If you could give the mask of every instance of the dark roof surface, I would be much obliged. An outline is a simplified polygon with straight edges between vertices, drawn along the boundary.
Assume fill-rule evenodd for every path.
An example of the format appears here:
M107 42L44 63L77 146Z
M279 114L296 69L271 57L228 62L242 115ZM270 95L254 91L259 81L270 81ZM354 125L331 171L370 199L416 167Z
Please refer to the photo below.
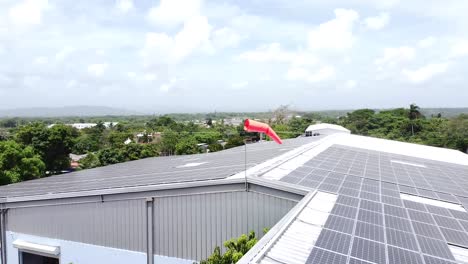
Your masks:
M181 156L174 156L150 158L91 169L43 178L0 187L0 197L21 197L21 196L63 193L115 188L128 187L207 180L225 178L243 170L245 166L245 157L244 146L213 153ZM287 140L281 145L271 142L256 143L247 145L247 169L297 147L322 138L323 137L308 137ZM199 163L200 165L189 167L181 167L190 163Z
M468 167L418 158L338 145L334 145L280 180L339 195L337 201L320 234L306 263L318 263L317 260L337 260L336 263L414 263L418 264L447 263L455 263L455 259L449 248L448 244L468 248L468 213L437 206L401 199L401 193L413 195L462 205L468 209Z

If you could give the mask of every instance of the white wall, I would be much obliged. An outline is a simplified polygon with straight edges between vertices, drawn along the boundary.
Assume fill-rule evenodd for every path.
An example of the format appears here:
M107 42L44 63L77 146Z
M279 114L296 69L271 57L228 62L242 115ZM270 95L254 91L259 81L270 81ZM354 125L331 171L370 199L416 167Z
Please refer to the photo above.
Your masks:
M146 264L146 253L118 249L62 240L41 237L7 231L6 235L8 264L15 264L19 263L18 256L18 249L13 247L13 242L18 239L25 241L44 245L59 246L61 251L60 256L60 264L94 264L98 263L127 264ZM193 261L161 256L154 256L155 264L192 264Z

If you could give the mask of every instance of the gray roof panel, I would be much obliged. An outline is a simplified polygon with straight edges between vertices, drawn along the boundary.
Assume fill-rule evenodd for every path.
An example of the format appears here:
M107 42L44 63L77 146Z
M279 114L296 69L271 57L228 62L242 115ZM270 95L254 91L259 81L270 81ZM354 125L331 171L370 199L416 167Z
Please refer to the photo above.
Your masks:
M181 156L174 156L150 158L69 173L4 186L0 186L0 197L20 197L32 195L52 194L116 188L164 184L219 179L225 178L244 170L246 166L249 168L303 145L323 138L321 137L306 137L296 139L284 140L282 145L271 142L256 143L247 145L247 164L245 164L245 152L244 146L213 153ZM191 163L197 163L197 166L183 166Z

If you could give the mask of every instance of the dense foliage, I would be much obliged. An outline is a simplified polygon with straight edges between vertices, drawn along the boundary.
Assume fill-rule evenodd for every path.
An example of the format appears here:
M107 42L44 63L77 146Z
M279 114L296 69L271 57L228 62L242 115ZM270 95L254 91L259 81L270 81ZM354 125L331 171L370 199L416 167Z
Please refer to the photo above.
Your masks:
M248 235L244 234L237 238L229 240L223 243L226 250L224 254L221 254L221 250L219 246L215 247L213 254L205 260L200 261L200 264L230 264L235 263L241 259L247 251L251 249L258 241L254 231L251 231Z
M440 113L431 112L430 116L424 115L424 110L413 104L406 108L376 111L371 109L362 109L345 113L338 111L329 111L328 115L321 113L294 112L283 106L269 113L239 113L183 114L160 116L107 117L82 119L78 118L43 119L31 119L9 118L0 121L0 185L57 174L70 169L70 153L87 156L79 161L79 169L86 169L150 157L160 156L192 154L218 151L243 145L247 142L257 141L261 136L257 133L246 133L241 122L243 118L262 117L277 133L283 139L292 138L302 135L308 126L317 122L335 123L346 127L356 134L455 149L466 152L468 147L468 114L461 114L456 117L446 118ZM82 122L96 122L96 126L79 130L60 123L50 126L46 125L59 121L65 123ZM119 122L115 125L107 126L100 120ZM236 118L239 125L225 124L232 118Z

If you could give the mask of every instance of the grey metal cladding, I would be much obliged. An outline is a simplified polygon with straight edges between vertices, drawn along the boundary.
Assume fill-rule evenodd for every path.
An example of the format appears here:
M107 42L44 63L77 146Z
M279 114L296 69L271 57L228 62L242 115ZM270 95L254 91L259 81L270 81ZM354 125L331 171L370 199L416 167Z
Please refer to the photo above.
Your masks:
M7 230L22 233L46 237L73 241L97 245L143 252L145 251L146 234L145 229L146 209L144 200L124 200L124 201L84 203L82 204L69 204L23 208L13 208L8 210L8 217Z
M289 211L296 205L298 201L280 198L265 194L253 192L238 191L240 192L209 193L185 196L179 196L155 198L154 203L154 254L196 260L204 259L211 254L216 246L223 248L223 242L230 239L247 233L252 230L261 237L265 227L271 228Z

